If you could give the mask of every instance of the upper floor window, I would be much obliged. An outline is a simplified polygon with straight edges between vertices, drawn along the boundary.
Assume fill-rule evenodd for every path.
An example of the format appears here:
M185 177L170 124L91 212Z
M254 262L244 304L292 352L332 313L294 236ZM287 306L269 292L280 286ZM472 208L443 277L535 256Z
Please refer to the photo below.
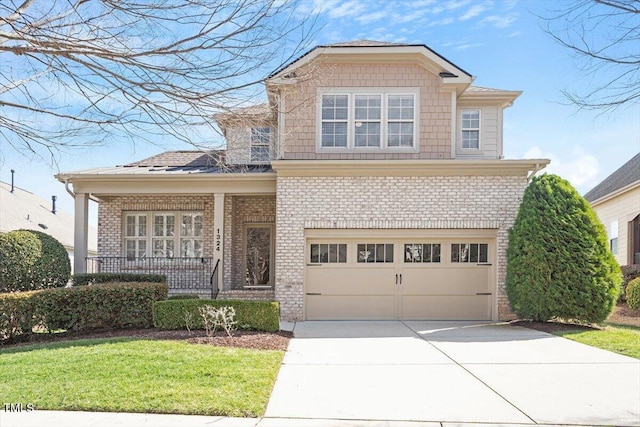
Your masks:
M466 149L480 149L480 110L462 110L461 131L462 131L461 144L461 148Z
M269 162L270 158L271 128L267 127L252 127L251 132L250 159L252 163L260 163Z
M322 150L339 149L337 150L351 149L359 151L369 149L379 150L384 149L417 149L417 138L416 134L418 113L416 104L418 96L418 89L394 88L377 88L375 89L358 89L346 90L340 93L322 93L320 97L319 114L319 141L318 148Z

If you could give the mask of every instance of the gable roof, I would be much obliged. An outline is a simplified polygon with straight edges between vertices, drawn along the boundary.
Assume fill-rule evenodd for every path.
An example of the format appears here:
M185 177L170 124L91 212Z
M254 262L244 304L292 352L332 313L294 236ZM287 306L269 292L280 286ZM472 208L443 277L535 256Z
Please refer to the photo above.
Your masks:
M297 68L309 62L321 54L332 54L347 55L359 53L377 53L396 54L400 53L409 54L418 54L437 66L443 74L442 77L468 80L468 84L473 80L473 76L469 73L424 44L404 44L362 39L357 40L317 46L290 62L282 66L267 77L267 81L280 77L287 77Z
M73 216L57 208L55 214L51 212L51 201L47 201L28 191L15 186L12 194L10 184L0 182L0 233L21 229L26 229L40 231L51 235L63 244L67 250L72 250L74 246L74 220ZM89 252L97 253L97 230L89 225Z
M588 192L584 196L586 200L592 203L619 191L635 183L640 184L640 153L638 153L627 162L610 175Z

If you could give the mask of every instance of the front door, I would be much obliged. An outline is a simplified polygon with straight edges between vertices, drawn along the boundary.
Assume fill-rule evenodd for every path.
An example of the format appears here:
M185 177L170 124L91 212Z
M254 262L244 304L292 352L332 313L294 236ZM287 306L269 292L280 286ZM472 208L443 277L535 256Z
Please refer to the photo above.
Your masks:
M245 261L246 265L246 281L245 286L249 286L253 287L260 286L272 286L272 227L269 225L257 225L246 227L246 245L245 249L246 257Z

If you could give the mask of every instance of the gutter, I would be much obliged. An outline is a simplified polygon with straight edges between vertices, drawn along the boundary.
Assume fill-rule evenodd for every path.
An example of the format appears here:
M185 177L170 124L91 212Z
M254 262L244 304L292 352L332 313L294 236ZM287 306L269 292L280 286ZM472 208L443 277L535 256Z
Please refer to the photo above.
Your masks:
M71 195L71 197L75 199L76 194L70 189L69 184L69 178L65 178L64 180L65 188L66 192ZM90 193L89 194L89 199L95 202L99 203L101 201Z

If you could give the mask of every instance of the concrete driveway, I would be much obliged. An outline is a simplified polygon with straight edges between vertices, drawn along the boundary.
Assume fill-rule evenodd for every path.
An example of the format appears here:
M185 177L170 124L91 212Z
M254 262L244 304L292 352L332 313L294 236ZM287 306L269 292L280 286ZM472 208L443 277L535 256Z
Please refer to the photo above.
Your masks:
M380 420L510 424L640 425L640 361L536 331L507 325L475 322L370 321L366 322L304 322L295 324L294 335L282 366L263 421L286 418L306 418L342 420Z

